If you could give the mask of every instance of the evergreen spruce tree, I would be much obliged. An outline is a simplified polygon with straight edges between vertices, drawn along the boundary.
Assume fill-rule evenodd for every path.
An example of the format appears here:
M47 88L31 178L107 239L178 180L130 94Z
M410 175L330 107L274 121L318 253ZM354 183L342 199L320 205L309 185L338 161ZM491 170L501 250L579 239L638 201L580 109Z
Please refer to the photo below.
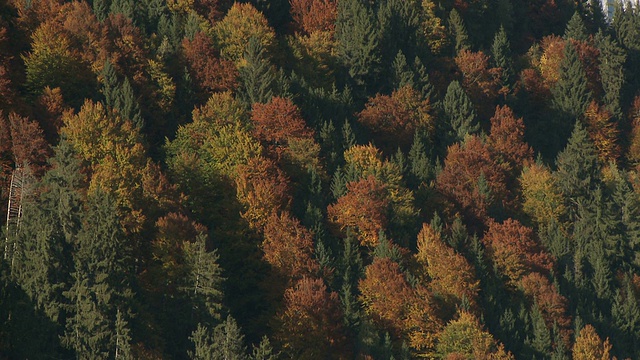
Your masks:
M574 119L582 117L591 99L592 95L587 86L586 74L575 48L571 42L567 42L564 52L564 57L560 65L559 74L559 78L552 90L553 96L553 102L558 110Z
M444 136L445 137L447 146L454 142L459 142L463 140L467 134L472 134L476 133L480 130L480 126L476 121L476 112L472 103L468 95L467 95L458 81L454 80L449 85L443 103L444 112L448 119Z
M640 354L640 345L637 340L640 338L640 307L632 285L631 281L627 276L623 288L618 290L611 310L615 334L612 339L615 350L619 352L619 356L626 358L637 358Z
M607 28L607 23L605 14L604 14L602 4L603 0L590 0L588 8L588 16L590 32L593 33L597 33L603 29ZM608 0L604 0L605 2Z
M122 115L126 118L132 121L135 126L140 129L144 126L144 121L143 121L139 105L137 101L132 87L127 77L123 82L121 87L119 96L114 107L119 110Z
M531 318L533 329L533 337L531 345L536 352L542 356L546 356L551 353L552 345L550 332L546 325L543 317L536 303L534 305L531 312Z
M380 51L380 28L374 13L365 0L345 0L338 2L338 12L336 23L335 37L338 42L338 56L353 83L360 88L366 88L367 84L372 84L377 80L382 59Z
M129 325L127 321L123 312L118 309L116 313L115 330L115 345L114 358L117 360L132 360L133 356L131 350L131 340Z
M409 67L407 62L406 57L401 50L399 50L392 64L393 71L394 75L393 80L393 85L396 90L400 88L408 85L414 87L413 79L414 75Z
M185 283L181 289L191 300L194 307L193 311L199 322L211 321L220 318L221 302L222 297L221 284L222 282L221 269L218 263L218 254L214 251L206 251L206 234L198 234L194 242L185 242L183 246L185 262L189 270Z
M571 39L581 41L587 41L587 30L580 14L576 11L571 18L568 23L563 37L567 40Z
M494 66L502 69L502 82L504 86L510 87L513 83L515 75L513 65L511 49L505 28L501 26L499 31L495 35L491 49L491 54L492 52Z
M110 8L110 14L121 14L130 19L133 20L135 19L135 0L112 0Z
M250 360L277 360L280 354L275 352L267 336L263 336L258 346L254 346L252 355Z
M573 132L566 147L558 156L556 162L557 170L554 175L559 188L564 195L565 201L569 208L575 210L577 202L586 200L591 198L599 182L599 167L596 150L586 131L580 122L576 122L574 128Z
M213 351L211 359L228 360L242 360L247 359L246 353L246 349L244 345L244 337L235 320L229 315L226 320L215 328L213 333L212 340Z
M110 1L108 0L93 0L93 12L96 16L99 21L101 22L105 20L108 16L109 12Z
M276 73L271 64L263 47L257 38L253 37L248 41L244 57L246 64L239 69L240 81L240 95L242 99L248 107L255 103L268 103L274 94L276 78Z
M469 38L464 22L462 18L456 9L452 9L449 15L449 28L450 34L453 40L455 55L462 50L470 50L470 45Z
M603 103L606 107L616 118L621 119L622 115L621 102L623 89L625 85L626 79L625 63L627 58L627 53L611 36L600 32L596 33L596 44L600 53L600 67L599 67L602 85L604 92L602 99Z
M418 56L415 56L413 67L414 71L414 88L419 91L422 95L424 99L429 99L434 106L435 107L438 103L435 99L435 90L433 86L430 81L429 76L427 69L422 62Z

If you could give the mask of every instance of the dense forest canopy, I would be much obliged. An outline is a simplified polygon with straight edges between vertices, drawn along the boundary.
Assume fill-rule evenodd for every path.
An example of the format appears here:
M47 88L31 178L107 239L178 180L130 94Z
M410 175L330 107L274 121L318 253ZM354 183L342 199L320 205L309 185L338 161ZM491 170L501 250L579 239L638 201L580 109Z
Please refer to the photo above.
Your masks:
M368 359L640 359L640 5L625 1L603 4L598 0L339 0L0 0L0 289L0 359Z

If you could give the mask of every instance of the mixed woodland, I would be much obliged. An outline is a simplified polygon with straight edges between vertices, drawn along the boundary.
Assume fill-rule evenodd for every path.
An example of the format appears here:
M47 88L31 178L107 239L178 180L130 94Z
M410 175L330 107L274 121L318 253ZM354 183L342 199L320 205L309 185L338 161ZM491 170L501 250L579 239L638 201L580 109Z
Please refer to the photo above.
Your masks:
M612 16L603 12L600 0L119 0L0 0L0 359L555 359L640 359L640 6L621 1Z

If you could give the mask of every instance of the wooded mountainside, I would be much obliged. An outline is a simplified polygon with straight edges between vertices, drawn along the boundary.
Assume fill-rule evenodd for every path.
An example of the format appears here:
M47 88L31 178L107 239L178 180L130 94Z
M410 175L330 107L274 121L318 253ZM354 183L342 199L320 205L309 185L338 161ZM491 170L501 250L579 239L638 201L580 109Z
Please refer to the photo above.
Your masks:
M640 6L619 5L609 20L599 0L157 0L0 0L0 359L583 359L640 358Z

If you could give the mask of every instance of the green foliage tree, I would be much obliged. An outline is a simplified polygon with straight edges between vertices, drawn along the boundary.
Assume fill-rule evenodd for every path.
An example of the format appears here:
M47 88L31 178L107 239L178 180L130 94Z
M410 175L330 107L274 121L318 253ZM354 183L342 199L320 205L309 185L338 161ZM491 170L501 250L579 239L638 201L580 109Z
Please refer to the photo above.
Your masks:
M446 139L445 145L464 140L465 136L477 133L480 129L480 125L476 121L476 112L472 103L468 95L467 95L458 81L454 80L449 85L443 103L444 112L448 119L444 135Z
M255 103L268 103L274 94L276 78L276 74L274 69L266 55L265 50L257 38L253 37L249 39L244 56L246 63L239 71L241 84L240 91L241 97L245 103L249 106Z
M462 50L469 50L470 48L469 36L468 34L463 20L459 13L456 9L452 9L449 15L449 27L450 35L453 39L454 49L453 49L456 54Z

